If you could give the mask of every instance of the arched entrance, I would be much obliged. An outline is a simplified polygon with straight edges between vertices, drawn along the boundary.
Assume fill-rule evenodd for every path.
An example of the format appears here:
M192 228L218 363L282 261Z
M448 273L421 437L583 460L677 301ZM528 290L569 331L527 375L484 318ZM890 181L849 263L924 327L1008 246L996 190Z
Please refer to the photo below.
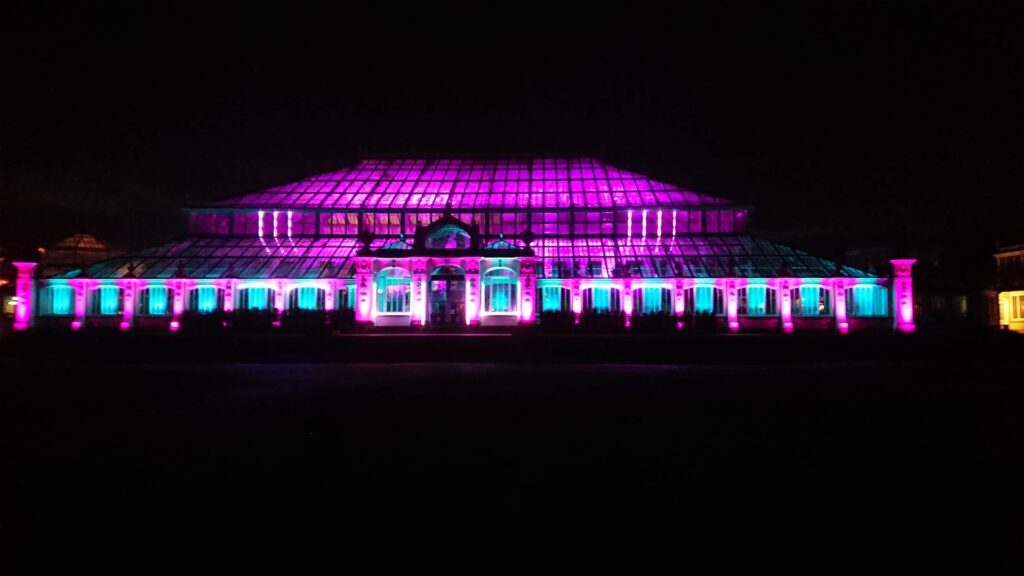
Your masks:
M428 303L429 309L429 324L434 327L459 326L464 326L466 321L465 304L465 272L457 266L442 266L433 270L430 276Z

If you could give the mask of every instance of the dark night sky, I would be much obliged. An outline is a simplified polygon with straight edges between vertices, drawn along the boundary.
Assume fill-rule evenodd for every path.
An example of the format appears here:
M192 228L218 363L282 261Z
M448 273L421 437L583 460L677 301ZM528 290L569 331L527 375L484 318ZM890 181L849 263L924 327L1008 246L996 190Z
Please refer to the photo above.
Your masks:
M187 8L178 3L71 9L44 2L3 8L0 18L3 76L0 115L0 242L14 248L44 244L81 229L132 248L182 234L179 210L185 203L232 195L344 166L358 155L592 155L718 196L754 203L757 231L802 245L938 242L957 234L983 241L1024 239L1022 179L1022 21L1007 9L920 3L817 2L803 4L721 2L713 9L592 3L583 8L557 8L544 4L439 3L414 9L349 7L331 14L305 7L263 8L252 2Z

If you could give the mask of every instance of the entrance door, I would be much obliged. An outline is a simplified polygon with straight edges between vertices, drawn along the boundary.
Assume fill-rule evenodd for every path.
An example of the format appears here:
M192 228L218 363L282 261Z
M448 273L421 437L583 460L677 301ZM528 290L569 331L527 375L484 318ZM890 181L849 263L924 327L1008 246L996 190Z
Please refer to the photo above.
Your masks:
M440 327L453 326L465 326L465 277L458 268L450 267L443 267L438 269L431 275L429 300L430 310L429 322L431 326Z

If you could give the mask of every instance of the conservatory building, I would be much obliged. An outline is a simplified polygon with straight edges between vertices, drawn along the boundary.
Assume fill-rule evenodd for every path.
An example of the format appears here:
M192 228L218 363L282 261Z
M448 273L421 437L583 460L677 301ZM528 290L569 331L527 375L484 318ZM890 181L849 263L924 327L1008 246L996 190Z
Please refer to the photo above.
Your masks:
M356 322L377 327L505 326L537 323L550 316L608 315L628 326L642 316L674 317L681 329L693 318L712 321L723 331L855 330L884 327L908 332L914 329L911 272L912 260L893 260L890 275L868 273L745 233L751 209L586 158L485 160L441 159L364 160L351 167L222 201L187 207L189 230L184 238L46 277L39 277L32 262L18 262L16 328L47 324L75 329L94 327L177 330L183 316L261 311L280 318L294 311L350 311Z

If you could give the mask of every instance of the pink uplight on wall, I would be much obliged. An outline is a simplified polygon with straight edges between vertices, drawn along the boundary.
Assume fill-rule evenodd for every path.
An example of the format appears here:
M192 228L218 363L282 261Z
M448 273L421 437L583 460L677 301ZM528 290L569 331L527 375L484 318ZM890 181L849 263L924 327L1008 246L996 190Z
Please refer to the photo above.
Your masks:
M784 333L793 333L794 327L792 313L792 308L791 289L796 283L789 279L782 279L779 281L778 296L781 320Z
M734 332L739 331L740 327L738 316L738 292L739 282L735 279L728 279L724 281L724 290L726 301L726 311L729 331Z
M894 284L893 288L895 328L899 331L905 333L913 332L916 327L914 320L913 289L911 267L916 263L916 259L894 259L890 261L893 267Z
M845 285L846 286L844 279L835 279L833 282L833 288L835 303L835 313L837 330L841 334L847 334L849 330Z
M16 301L13 326L15 330L24 330L30 327L33 316L34 296L34 273L37 263L31 262L14 262L13 264L17 270L16 287Z
M136 288L139 281L131 279L122 279L116 283L121 288L122 300L122 320L119 325L120 330L125 331L129 330L132 326L134 318L134 309Z

